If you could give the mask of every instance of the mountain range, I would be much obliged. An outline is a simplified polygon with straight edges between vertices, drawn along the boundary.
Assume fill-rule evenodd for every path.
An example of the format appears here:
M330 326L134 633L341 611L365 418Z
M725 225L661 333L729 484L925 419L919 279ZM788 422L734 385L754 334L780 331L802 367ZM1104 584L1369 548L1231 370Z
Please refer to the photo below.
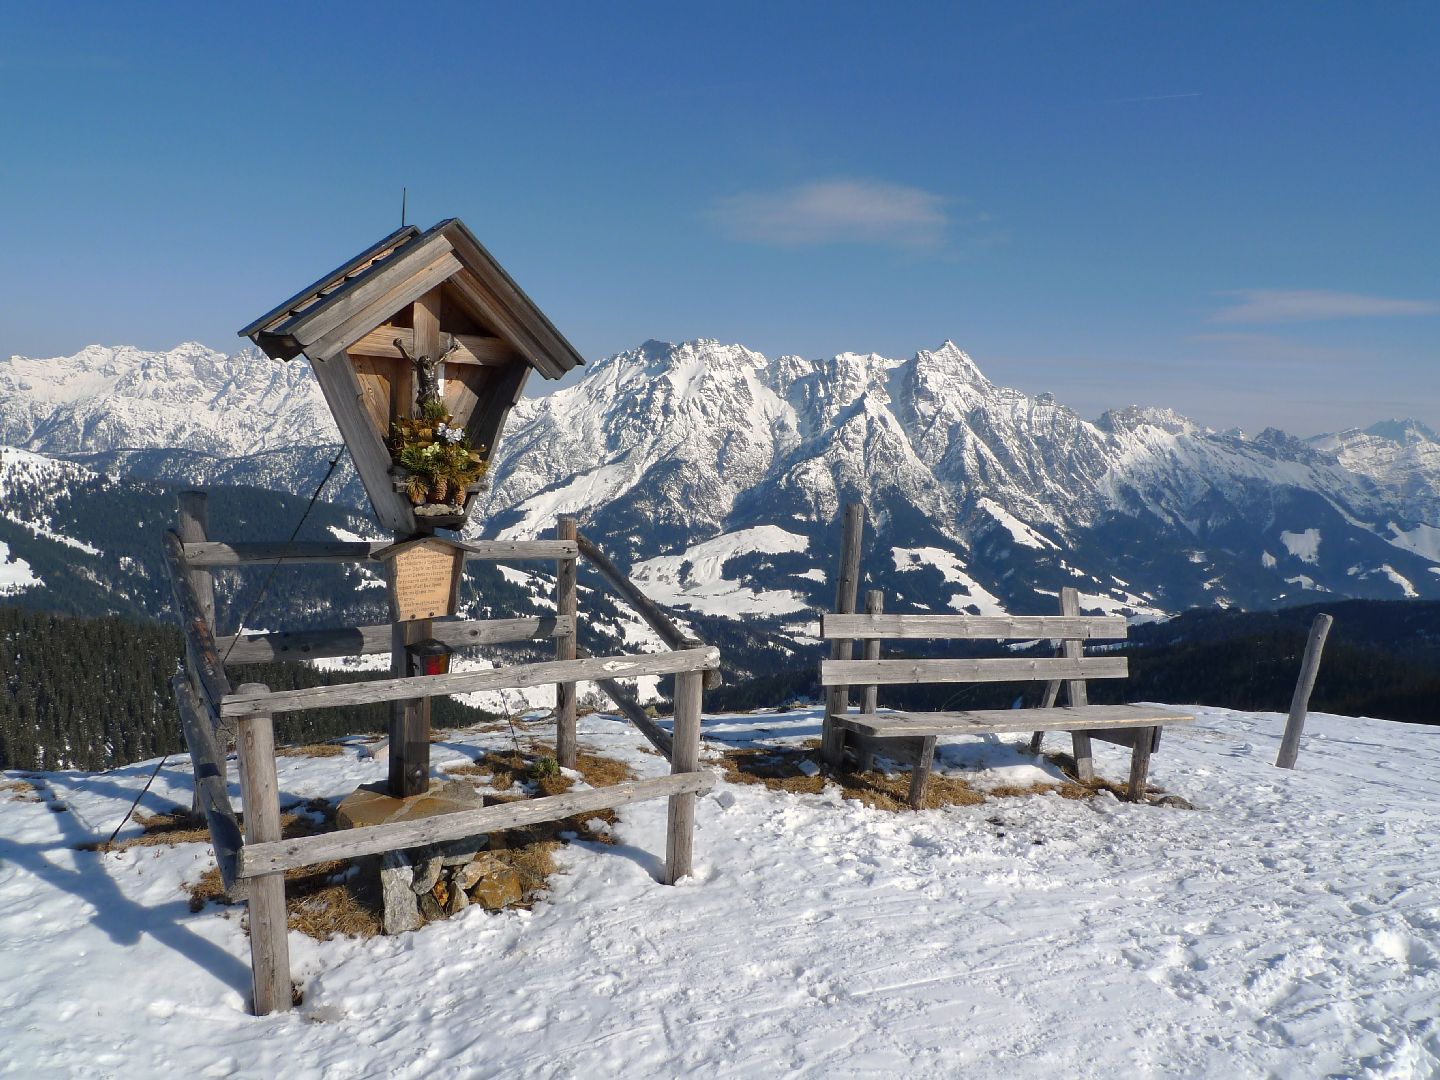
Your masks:
M504 538L541 535L568 512L658 600L699 616L740 617L802 643L814 634L814 611L830 606L841 503L860 498L870 511L865 551L867 586L884 589L887 610L1054 611L1060 586L1077 585L1086 609L1154 618L1195 607L1269 608L1334 598L1440 598L1440 438L1415 421L1393 421L1303 440L1271 428L1253 437L1210 431L1165 408L1130 407L1088 421L1046 394L1032 396L991 383L969 356L950 341L904 360L852 352L821 360L765 356L744 347L705 340L677 344L654 342L600 360L573 386L515 407L471 531ZM128 485L153 494L175 484L240 485L308 496L335 452L336 430L303 359L282 365L246 349L230 357L187 343L167 352L92 346L68 358L0 360L0 443L31 452L23 460L10 451L9 475L44 473L37 456L54 459L53 485ZM32 551L68 539L50 520L32 477L23 514L0 489L0 516ZM340 528L363 531L364 497L352 472L343 466L326 490ZM270 534L289 534L277 517Z

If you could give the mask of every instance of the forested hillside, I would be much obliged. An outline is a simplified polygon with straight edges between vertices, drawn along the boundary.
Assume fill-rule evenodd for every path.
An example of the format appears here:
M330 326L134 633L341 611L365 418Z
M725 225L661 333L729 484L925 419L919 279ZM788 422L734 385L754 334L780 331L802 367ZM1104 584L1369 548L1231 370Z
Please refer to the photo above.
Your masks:
M183 648L178 628L116 617L89 618L34 612L14 607L0 607L0 769L104 769L149 757L185 750L169 680L179 669ZM388 705L375 705L282 714L275 718L277 740L283 743L310 742L347 734L383 730L388 720ZM385 676L386 672L329 674L301 664L235 665L231 671L233 682L258 681L280 690ZM450 698L438 698L432 703L435 727L453 727L475 723L488 715Z

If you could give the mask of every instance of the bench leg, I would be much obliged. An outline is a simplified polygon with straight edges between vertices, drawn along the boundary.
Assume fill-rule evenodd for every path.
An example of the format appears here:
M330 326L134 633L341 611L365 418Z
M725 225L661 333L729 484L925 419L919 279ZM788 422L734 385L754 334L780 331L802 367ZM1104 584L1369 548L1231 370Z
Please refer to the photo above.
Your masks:
M923 802L924 791L931 771L936 740L935 735L921 738L919 753L913 768L909 794L909 804L912 809L920 809Z
M1158 740L1159 727L1141 729L1137 731L1133 749L1129 782L1128 796L1131 802L1144 802L1146 781L1153 747Z
M1077 778L1083 783L1088 783L1094 780L1091 737L1083 732L1072 732L1073 754L1075 761Z
M1037 731L1032 734L1029 746L1029 753L1037 757L1041 752L1043 744L1044 731Z

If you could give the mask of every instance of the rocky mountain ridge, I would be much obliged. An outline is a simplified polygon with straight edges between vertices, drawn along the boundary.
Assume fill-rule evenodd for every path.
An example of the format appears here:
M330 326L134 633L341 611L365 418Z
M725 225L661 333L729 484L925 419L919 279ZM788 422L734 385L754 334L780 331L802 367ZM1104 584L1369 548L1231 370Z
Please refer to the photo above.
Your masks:
M824 360L766 356L740 346L701 340L677 345L655 341L596 362L581 381L548 397L524 400L513 413L476 526L489 535L528 536L548 531L559 513L572 513L662 601L704 612L768 619L801 637L812 630L810 612L829 603L825 584L837 541L833 523L841 502L860 497L872 512L866 571L894 608L1048 611L1061 584L1078 584L1089 608L1149 617L1213 603L1262 608L1333 596L1440 596L1440 442L1422 425L1401 421L1304 441L1271 429L1252 439L1206 430L1167 409L1130 407L1087 421L1052 398L997 386L951 341L904 360L851 352ZM189 344L164 355L93 347L67 359L0 363L0 441L87 459L94 466L183 482L244 483L307 494L322 472L335 429L303 361L279 365L247 350L230 359ZM364 505L353 475L341 471L326 497Z

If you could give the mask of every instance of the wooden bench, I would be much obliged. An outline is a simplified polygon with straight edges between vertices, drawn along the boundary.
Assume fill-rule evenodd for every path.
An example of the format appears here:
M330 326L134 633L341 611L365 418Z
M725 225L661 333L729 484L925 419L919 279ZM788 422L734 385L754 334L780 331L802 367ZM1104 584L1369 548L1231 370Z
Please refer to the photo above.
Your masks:
M920 807L938 737L985 733L1032 732L1031 752L1038 753L1046 731L1071 732L1077 775L1083 783L1093 780L1092 739L1132 748L1128 793L1131 801L1143 801L1149 762L1163 726L1194 721L1192 715L1148 705L1088 705L1084 681L1090 678L1126 678L1128 669L1125 656L1084 656L1083 642L1096 639L1124 640L1127 628L1124 618L1080 615L1077 590L1063 589L1061 616L1017 616L826 614L822 617L821 634L848 655L851 641L865 641L867 659L825 659L821 666L821 684L834 690L827 697L825 748L829 765L840 765L848 748L865 760L875 753L914 764L909 803ZM860 712L849 712L849 686L1026 682L1048 683L1041 707L1026 709L983 709L935 712L877 711L873 689L868 690ZM1054 657L1013 657L974 659L879 659L879 639L1059 640L1061 655ZM1067 705L1056 707L1061 682L1066 685Z

